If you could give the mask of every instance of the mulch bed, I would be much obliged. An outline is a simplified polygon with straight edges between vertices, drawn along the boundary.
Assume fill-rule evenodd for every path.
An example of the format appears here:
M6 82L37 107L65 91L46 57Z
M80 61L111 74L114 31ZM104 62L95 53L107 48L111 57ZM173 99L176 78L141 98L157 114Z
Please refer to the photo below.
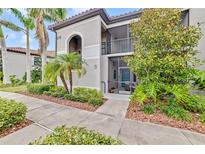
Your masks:
M53 102L59 104L73 107L84 110L88 111L92 111L92 112L96 111L99 106L94 106L90 104L85 102L86 103L72 101L64 99L51 96L45 95L37 95L31 94L27 92L20 92L20 94L21 94L37 98ZM104 102L106 101L105 99Z
M33 122L27 119L23 121L14 125L13 127L9 128L6 129L1 132L0 133L0 138L4 137L8 135L21 129L27 126L28 126L33 123Z
M193 122L189 122L177 120L172 119L168 117L164 114L162 112L158 111L155 113L150 115L146 114L140 109L139 105L132 103L130 103L126 116L126 118L134 120L137 120L145 122L149 122L157 124L165 125L166 126L170 126L172 127L184 129L201 133L205 134L205 125L198 121L198 116L200 115L192 113L193 120L191 121Z

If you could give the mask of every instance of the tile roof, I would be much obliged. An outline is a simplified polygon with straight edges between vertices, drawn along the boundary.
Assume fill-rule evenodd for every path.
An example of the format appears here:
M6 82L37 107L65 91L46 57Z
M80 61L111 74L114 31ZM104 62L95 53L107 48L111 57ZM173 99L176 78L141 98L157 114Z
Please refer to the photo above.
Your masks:
M7 47L7 51L9 52L13 52L17 53L26 54L26 48L18 47ZM30 49L31 55L40 56L41 54L39 50ZM54 58L55 56L55 51L47 51L47 57Z
M101 8L93 8L91 9L90 9L75 15L58 22L57 22L53 24L48 27L50 30L54 30L59 29L61 28L75 23L81 21L95 16L100 15L103 20L104 20L106 24L110 24L127 20L137 18L139 17L142 11L141 10L141 9L131 12L130 12L116 16L109 16L105 9Z

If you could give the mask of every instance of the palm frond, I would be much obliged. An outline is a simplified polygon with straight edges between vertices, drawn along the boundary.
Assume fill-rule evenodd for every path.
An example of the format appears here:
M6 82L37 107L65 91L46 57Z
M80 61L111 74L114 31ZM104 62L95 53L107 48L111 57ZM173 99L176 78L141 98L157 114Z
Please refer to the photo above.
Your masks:
M20 27L14 24L13 23L6 20L1 20L0 18L0 23L1 25L14 31L23 31L25 30Z
M3 13L3 9L1 7L0 9L0 15L4 14Z
M24 23L25 16L21 13L21 11L15 8L10 8L11 13L23 23Z

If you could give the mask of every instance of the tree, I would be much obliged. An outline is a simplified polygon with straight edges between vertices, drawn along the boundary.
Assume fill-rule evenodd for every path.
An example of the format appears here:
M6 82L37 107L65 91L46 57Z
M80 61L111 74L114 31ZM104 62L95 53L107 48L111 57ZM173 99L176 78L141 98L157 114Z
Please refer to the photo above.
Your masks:
M5 77L6 77L4 69L7 64L7 55L6 57L7 52L5 39L2 27L3 26L10 29L14 31L22 31L22 29L18 26L9 21L0 19L0 45L2 61L3 72L4 76L3 74L4 78L3 76L4 80L3 79L4 83L6 82ZM0 15L3 14L3 9L0 8Z
M174 98L177 102L184 103L194 99L189 93L190 82L193 77L193 75L196 70L196 66L199 65L200 60L195 57L197 53L196 49L198 42L201 37L200 27L189 26L181 25L181 9L144 9L141 17L139 21L131 24L131 32L133 37L136 38L136 42L134 45L134 55L124 59L127 63L133 73L137 75L140 80L140 84L136 87L135 91L132 96L132 101L137 102L143 103L147 101L157 102L158 100L165 99L168 97Z
M30 17L31 16L35 18L36 33L36 37L39 41L40 48L42 60L42 82L44 82L44 66L46 65L47 59L47 54L46 56L47 49L49 42L49 38L47 30L45 25L45 21L49 22L53 22L64 19L66 15L66 9L48 8L31 8L33 9L28 9L30 13Z
M73 78L72 71L75 71L80 78L82 74L83 76L86 72L85 68L82 66L86 64L85 61L82 60L80 55L74 52L70 52L72 53L58 55L55 59L49 62L45 67L45 79L52 81L50 82L55 82L57 77L59 76L63 84L63 85L68 93L72 93ZM69 79L70 91L68 88L66 81L66 79Z
M22 29L22 33L23 31L26 36L26 80L29 84L31 81L31 64L30 47L30 30L33 30L35 26L34 23L33 18L29 16L28 10L27 9L27 13L28 14L24 15L17 9L12 9L11 7L10 11L11 9L12 14L14 14L23 25L24 27Z

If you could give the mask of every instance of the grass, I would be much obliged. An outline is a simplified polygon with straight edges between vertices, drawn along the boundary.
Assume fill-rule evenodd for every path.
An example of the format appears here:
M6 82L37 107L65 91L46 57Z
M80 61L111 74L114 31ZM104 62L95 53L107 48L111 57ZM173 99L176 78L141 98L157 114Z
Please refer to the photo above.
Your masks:
M7 85L9 86L0 86L0 91L9 92L15 92L13 93L23 92L27 91L26 85L15 86L11 86Z

